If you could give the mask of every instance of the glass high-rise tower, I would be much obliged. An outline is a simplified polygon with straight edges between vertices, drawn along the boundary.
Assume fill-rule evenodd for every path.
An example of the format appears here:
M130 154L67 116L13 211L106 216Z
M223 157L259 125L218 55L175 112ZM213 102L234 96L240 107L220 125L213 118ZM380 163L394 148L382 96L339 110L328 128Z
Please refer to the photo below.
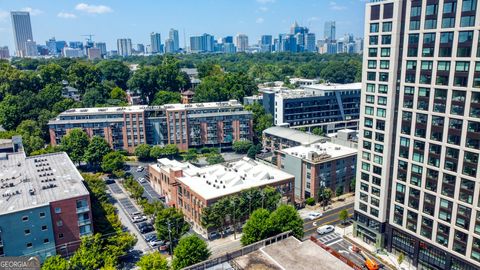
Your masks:
M27 41L33 42L33 37L30 16L29 12L19 11L11 11L11 17L13 29L14 38L16 50L16 56L23 57L27 56Z

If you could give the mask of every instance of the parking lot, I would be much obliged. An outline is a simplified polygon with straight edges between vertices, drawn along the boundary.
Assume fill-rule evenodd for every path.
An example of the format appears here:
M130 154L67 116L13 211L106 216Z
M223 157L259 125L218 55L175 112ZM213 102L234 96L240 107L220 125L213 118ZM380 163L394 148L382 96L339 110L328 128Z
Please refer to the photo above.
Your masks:
M360 254L352 250L353 244L347 240L343 238L341 234L337 232L334 232L323 235L317 235L316 238L322 243L331 248L335 250L343 256L357 265L363 267L365 263L365 258ZM376 261L380 268L385 269L391 269L384 265L378 260L372 256L368 255L368 256Z

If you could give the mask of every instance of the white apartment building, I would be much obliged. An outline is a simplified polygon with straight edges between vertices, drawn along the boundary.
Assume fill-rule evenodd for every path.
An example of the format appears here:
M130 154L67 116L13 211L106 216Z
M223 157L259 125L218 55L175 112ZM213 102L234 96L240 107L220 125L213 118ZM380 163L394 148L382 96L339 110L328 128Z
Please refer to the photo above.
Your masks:
M419 269L480 269L480 179L478 175L480 147L480 54L479 42L480 18L477 0L387 0L368 3L366 10L365 40L361 102L359 142L359 154L357 168L357 191L355 205L355 235L395 253L403 253Z

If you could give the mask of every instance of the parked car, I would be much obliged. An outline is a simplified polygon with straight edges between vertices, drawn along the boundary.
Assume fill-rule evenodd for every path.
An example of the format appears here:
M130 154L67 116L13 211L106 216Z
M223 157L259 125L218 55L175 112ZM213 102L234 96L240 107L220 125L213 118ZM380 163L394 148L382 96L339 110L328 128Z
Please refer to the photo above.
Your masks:
M141 183L146 183L146 182L145 178L141 177L143 178L139 178L138 181Z
M169 249L170 242L166 242L162 245L161 245L158 247L159 251L165 251Z
M308 215L308 219L310 220L314 220L319 218L323 216L323 214L318 212L310 212Z
M153 234L146 235L145 238L146 241L149 242L153 240L157 240L157 238L156 234L152 233Z
M317 233L321 235L333 232L335 228L333 227L335 226L329 225L325 225L323 226L322 226L318 228L317 229Z
M132 221L135 223L146 221L146 217L141 215L137 215L132 217Z
M136 212L134 212L130 214L131 216L132 217L140 215L142 215L142 213L138 211Z
M156 239L154 239L148 242L150 245L150 246L154 247L163 245L164 243L164 241Z
M136 171L139 172L141 172L145 169L141 166L138 166Z
M140 232L143 234L151 232L154 230L154 227L150 224L146 222L141 222L143 223L138 223L137 226Z
M105 184L108 184L106 185L111 184L115 183L115 180L110 178L105 178L105 180L104 178Z
M208 239L211 240L216 239L220 237L220 234L216 231L212 232L208 234Z

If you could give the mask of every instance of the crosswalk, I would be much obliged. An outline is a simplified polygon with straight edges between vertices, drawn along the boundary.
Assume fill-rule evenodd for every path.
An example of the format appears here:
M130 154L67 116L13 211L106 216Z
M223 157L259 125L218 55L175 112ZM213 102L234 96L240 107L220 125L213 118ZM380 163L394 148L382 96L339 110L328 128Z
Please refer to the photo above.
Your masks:
M322 236L319 236L318 239L319 240L324 244L328 246L340 240L342 240L342 236L339 234L335 232Z

